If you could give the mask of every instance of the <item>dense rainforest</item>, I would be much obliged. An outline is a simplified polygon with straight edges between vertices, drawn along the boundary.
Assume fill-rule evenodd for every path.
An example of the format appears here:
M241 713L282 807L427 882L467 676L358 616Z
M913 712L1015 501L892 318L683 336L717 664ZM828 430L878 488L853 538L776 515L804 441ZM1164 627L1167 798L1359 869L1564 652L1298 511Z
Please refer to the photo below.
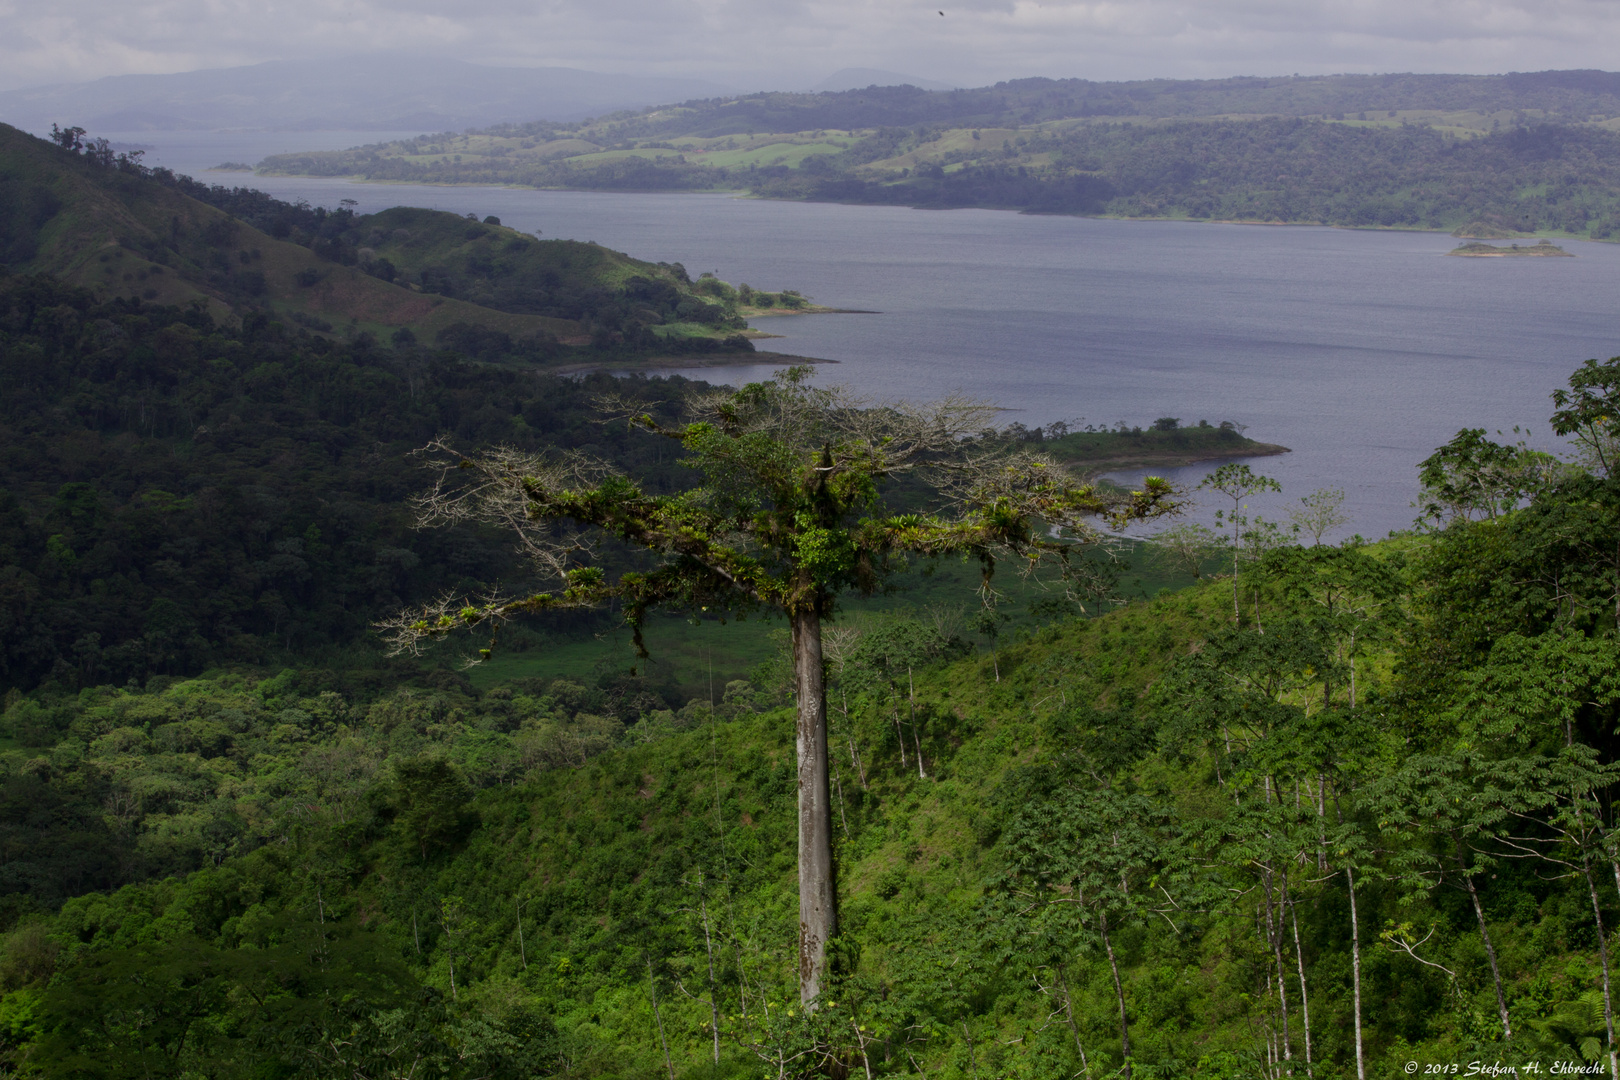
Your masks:
M369 623L394 606L524 573L498 531L412 531L408 498L428 481L408 453L427 438L590 450L660 492L692 482L665 440L599 422L604 376L575 382L414 346L337 342L267 316L221 327L199 311L96 297L44 278L11 276L4 286L6 691L0 721L0 1054L20 1076L126 1077L1335 1076L1403 1074L1408 1063L1612 1067L1611 933L1620 912L1615 840L1619 489L1609 474L1618 363L1587 365L1554 405L1585 456L1566 464L1464 432L1424 464L1424 527L1388 542L1329 545L1258 522L1237 524L1236 550L1205 534L1200 582L1080 616L1058 604L996 638L950 609L848 607L826 637L840 933L821 1008L801 1010L795 989L793 709L781 659L702 688L620 668L596 678L477 679L446 665L380 659ZM1236 440L1232 425L1184 430L1168 417L1144 431L987 433L1051 446ZM696 385L633 378L611 386L642 409L673 416ZM612 612L550 627L542 647L602 629ZM689 638L726 630L705 618Z
M280 652L343 647L393 604L469 580L492 581L515 570L500 538L413 531L406 499L421 481L409 451L442 433L477 443L594 447L658 483L679 483L679 471L658 446L631 442L597 423L589 401L607 387L647 397L651 409L680 382L573 378L469 361L448 350L339 343L279 320L250 314L237 329L215 324L205 312L96 298L47 278L0 277L0 424L4 424L3 496L4 623L0 633L0 681L25 688L46 677L118 681L194 671L227 660L263 662Z

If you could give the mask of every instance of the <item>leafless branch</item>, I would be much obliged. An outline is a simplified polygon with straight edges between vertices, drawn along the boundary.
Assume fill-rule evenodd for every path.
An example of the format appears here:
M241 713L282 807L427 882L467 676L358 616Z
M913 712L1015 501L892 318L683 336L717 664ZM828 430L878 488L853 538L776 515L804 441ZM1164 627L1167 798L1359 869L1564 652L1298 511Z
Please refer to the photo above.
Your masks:
M1453 979L1457 977L1455 972L1442 964L1427 960L1418 955L1415 950L1429 940L1435 934L1432 926L1427 934L1417 942L1409 942L1401 930L1385 931L1381 936L1385 943L1391 950L1404 952L1419 963L1444 971Z
M471 455L461 453L442 436L416 452L436 475L430 489L412 498L418 528L477 523L502 527L515 537L519 552L526 555L545 579L560 580L569 563L592 552L580 533L534 515L526 492L536 483L555 490L594 486L613 473L609 464L576 452L560 451L534 454L499 445Z

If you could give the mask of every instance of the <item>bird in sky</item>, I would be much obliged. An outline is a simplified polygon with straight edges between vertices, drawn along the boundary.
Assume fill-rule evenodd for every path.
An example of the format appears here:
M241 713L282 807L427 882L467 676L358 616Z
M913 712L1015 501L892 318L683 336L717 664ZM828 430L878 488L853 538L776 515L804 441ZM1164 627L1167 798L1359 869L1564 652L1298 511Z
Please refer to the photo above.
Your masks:
M944 17L945 13L943 11L939 11L938 14L942 17Z

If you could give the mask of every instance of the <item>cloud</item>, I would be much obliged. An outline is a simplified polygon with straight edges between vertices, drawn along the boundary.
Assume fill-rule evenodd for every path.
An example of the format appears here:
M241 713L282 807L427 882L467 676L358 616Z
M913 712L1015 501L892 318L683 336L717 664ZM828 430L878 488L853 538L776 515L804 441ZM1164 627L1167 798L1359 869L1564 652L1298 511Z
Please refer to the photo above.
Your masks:
M1356 71L1489 71L1605 66L1614 62L1606 44L1620 34L1620 4L1587 0L960 0L937 15L941 0L920 4L873 0L371 0L0 0L0 89L90 79L109 74L161 73L372 50L429 51L481 63L567 66L628 73L696 76L740 86L804 86L843 66L871 66L969 85L1034 75L1108 79Z

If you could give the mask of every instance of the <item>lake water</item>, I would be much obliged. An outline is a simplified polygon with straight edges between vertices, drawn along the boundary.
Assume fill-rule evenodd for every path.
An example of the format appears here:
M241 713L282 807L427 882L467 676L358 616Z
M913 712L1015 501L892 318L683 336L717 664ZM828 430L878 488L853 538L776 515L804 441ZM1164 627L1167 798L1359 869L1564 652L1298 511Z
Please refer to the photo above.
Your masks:
M155 146L147 161L328 206L353 197L363 213L403 204L499 216L506 225L552 237L581 239L771 290L797 288L825 305L878 309L883 314L775 317L754 324L784 337L763 347L839 361L821 374L878 397L930 398L956 389L1006 406L1008 421L1148 424L1162 416L1243 423L1251 437L1292 447L1291 454L1250 463L1283 483L1283 497L1255 500L1253 511L1277 518L1288 502L1323 486L1344 488L1354 531L1373 537L1412 524L1418 462L1462 427L1531 428L1533 445L1549 447L1549 395L1583 359L1620 354L1620 245L1565 242L1575 259L1463 259L1442 257L1457 241L1435 234L1033 217L994 211L933 211L771 202L712 195L606 194L491 188L438 188L199 173L219 160L257 161L264 153L375 141L378 134L174 135L146 132L123 137ZM763 367L695 371L697 377L743 381L770 373ZM1213 466L1204 465L1171 474L1192 485Z

